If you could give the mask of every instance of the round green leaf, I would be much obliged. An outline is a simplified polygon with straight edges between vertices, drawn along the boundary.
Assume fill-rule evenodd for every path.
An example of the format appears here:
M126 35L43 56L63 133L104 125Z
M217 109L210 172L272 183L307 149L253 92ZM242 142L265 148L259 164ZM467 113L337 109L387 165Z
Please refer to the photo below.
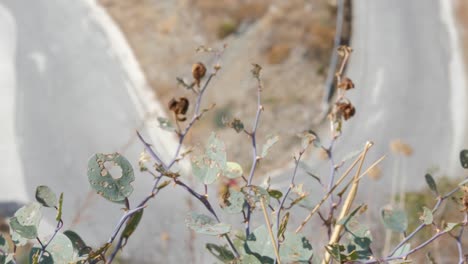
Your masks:
M84 248L87 247L86 244L80 236L75 232L71 230L68 230L63 233L63 234L68 237L68 238L71 242L75 253L78 257L80 251Z
M278 142L279 138L278 136L274 135L269 135L268 134L266 143L263 145L262 149L261 158L265 158L268 154L268 153L272 146Z
M11 232L11 239L13 243L17 246L23 246L27 244L28 240L27 238L24 238L21 236L16 232L12 229ZM10 226L11 228L11 225Z
M280 257L282 262L289 263L307 263L313 253L311 245L307 239L299 234L295 234L294 232L285 232L285 239L282 243L280 249ZM259 255L262 263L273 263L273 260L276 259L273 246L267 229L264 224L253 231L249 236L246 243L249 250L254 253Z
M407 228L408 222L406 214L404 211L397 209L383 209L381 212L382 219L385 226L387 228L393 231L401 233L405 232Z
M246 243L250 252L258 254L260 256L263 263L268 262L272 262L276 257L274 252L274 248L270 238L269 239L269 234L267 229L265 225L262 225L254 230L248 237Z
M243 170L241 166L238 163L234 162L227 162L226 165L225 169L223 171L224 176L225 176L228 178L233 179L241 177L243 174Z
M190 213L186 220L186 225L191 229L198 233L202 234L211 235L221 235L230 232L231 228L230 224L221 223L217 223L215 219L205 215L196 213Z
M202 183L207 185L210 184L214 183L216 181L220 174L221 168L217 163L211 160L205 156L197 156L192 158L192 171L196 178L200 180Z
M229 197L227 200L226 205L222 208L224 212L231 214L236 214L241 212L243 208L245 201L244 196L241 192L231 189L229 191Z
M423 207L423 211L424 210L422 217L421 215L421 218L423 221L425 225L429 225L432 224L433 220L433 214L431 210L426 207Z
M199 156L195 156L192 160L192 170L194 175L204 184L211 184L215 182L219 177L222 173L226 166L227 160L226 154L225 147L224 143L216 137L215 133L212 133L205 148L205 153Z
M129 161L118 153L111 154L95 154L89 159L88 166L88 179L91 186L97 193L112 202L121 202L133 192L133 188L130 184L135 180L133 169ZM122 176L118 178L113 177L105 166L106 162L119 166L122 171Z
M285 239L280 248L280 257L282 262L289 263L308 263L308 261L312 256L313 253L311 244L309 242L305 237L300 235L293 232L285 232Z
M392 256L405 256L411 249L411 245L410 243L406 243L404 244L396 251L395 252Z
M43 186L38 186L36 189L36 200L44 206L47 207L53 207L57 206L57 197L55 193L47 186L41 185Z
M16 217L12 217L9 221L10 226L13 231L17 234L23 238L28 239L32 239L36 238L38 234L37 232L37 228L36 226L28 225L24 225L20 224L18 218Z
M426 174L425 177L426 182L431 190L437 195L438 195L438 192L436 183L434 179L431 174Z
M55 263L53 264L64 263L69 263L74 260L74 252L72 243L69 238L65 235L61 233L57 233L48 246L41 259L39 263L42 264L49 264ZM39 249L41 248L35 247L31 250L30 257L30 261L34 255L41 250ZM49 238L44 241L46 241L51 238Z
M219 246L215 244L209 243L205 245L207 249L211 254L224 263L233 263L231 262L235 260L235 257L233 253L224 246Z
M42 215L40 210L42 206L38 203L34 202L21 207L14 215L14 217L10 218L9 224L12 230L16 233L23 238L29 239L33 239L37 237L37 229L41 219Z
M272 189L268 190L269 195L274 198L276 199L280 199L283 195L281 191L276 190Z

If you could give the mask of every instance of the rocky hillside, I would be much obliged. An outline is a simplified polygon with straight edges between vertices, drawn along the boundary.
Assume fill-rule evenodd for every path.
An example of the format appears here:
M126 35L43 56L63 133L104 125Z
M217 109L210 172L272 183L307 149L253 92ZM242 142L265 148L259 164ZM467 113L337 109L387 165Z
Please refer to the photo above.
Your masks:
M203 144L203 140L210 131L216 130L227 143L229 159L238 161L244 166L244 170L249 169L251 157L250 145L247 137L224 127L222 123L222 117L237 117L244 121L248 128L253 120L256 109L256 85L250 73L251 63L257 63L263 66L262 74L264 83L262 98L265 110L262 116L259 131L260 145L264 143L267 134L276 134L280 136L280 140L260 169L280 167L291 161L293 153L298 146L297 133L314 126L314 118L320 113L320 102L323 91L323 84L334 37L336 7L334 1L324 0L315 1L293 0L288 1L272 0L139 0L133 1L119 0L99 0L107 9L127 37L158 99L165 105L171 98L183 96L193 99L193 94L177 85L176 77L191 78L191 64L200 60L210 66L212 54L194 52L201 45L208 47L219 48L227 43L227 48L222 57L222 68L210 87L205 100L205 107L216 102L216 107L205 115L205 119L197 125L190 139L194 145ZM349 36L349 28L345 35Z

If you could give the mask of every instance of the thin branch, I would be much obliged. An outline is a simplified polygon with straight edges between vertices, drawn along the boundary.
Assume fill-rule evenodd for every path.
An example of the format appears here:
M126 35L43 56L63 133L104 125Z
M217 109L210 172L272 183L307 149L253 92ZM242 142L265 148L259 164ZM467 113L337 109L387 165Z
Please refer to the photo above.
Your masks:
M349 212L356 195L359 183L359 178L362 167L367 153L369 149L373 144L372 142L366 142L362 158L356 173L354 177L354 180L350 191L341 210L338 220L338 222L345 217ZM333 232L328 244L332 245L339 241L338 240L344 225L336 224L334 228ZM324 260L321 264L325 264L329 263L331 255L327 250Z
M269 219L265 204L265 202L263 196L260 200L262 209L266 224L267 228L269 232L270 237L272 244L276 257L276 261L278 264L282 264L281 263L279 252L279 249L276 242L272 229Z
M416 235L416 234L426 226L423 222L410 234L401 241L388 255L389 256L393 256L398 249L400 248ZM461 188L458 186L443 196L439 196L436 204L432 210L433 215L437 210L438 210L442 203L444 201L451 196Z
M398 256L394 256L388 257L381 259L375 259L362 262L361 263L371 264L378 263L387 263L388 261L400 259L404 259L425 247L426 246L433 242L440 237L450 232L451 231L445 230L441 231L440 231L433 236L432 237L413 249L404 254ZM461 228L462 228L468 224L468 222L466 221L465 221L461 223Z
M39 240L41 239L37 238L38 241L41 245L41 251L38 258L38 262L40 263L43 255L47 248L60 230L63 226L63 222L60 218L57 222L56 228L55 228L54 232L47 242L48 243L44 244Z
M251 137L252 149L252 164L251 168L247 182L247 186L250 186L252 182L256 167L260 159L258 155L257 145L256 138L257 130L259 123L261 112L263 111L263 107L261 104L261 93L263 85L259 76L259 71L256 75L254 74L257 81L257 109L255 119L252 127L252 131L247 134ZM250 205L247 205L247 220L245 224L245 228L246 236L250 235L250 226L251 210Z
M137 130L137 135L147 151L149 152L153 159L159 163L165 171L169 171L175 163L179 161L179 155L183 145L183 143L188 133L193 126L207 110L200 111L201 107L202 98L211 81L220 69L219 60L226 46L226 44L221 51L215 51L215 60L214 69L208 76L201 90L197 94L194 113L191 120L183 131L177 131L179 138L178 146L172 159L167 166L152 148L150 144L144 140L140 133ZM162 178L163 174L161 171L159 175L155 179L150 194L143 199L136 208L125 213L119 221L107 243L112 243L115 239L122 225L127 221L129 217L137 211L145 207L148 201L152 198L156 196L160 189L158 189L158 185ZM118 245L115 252L120 249L121 245ZM230 244L235 252L237 253L231 242ZM107 262L112 263L112 260ZM230 242L229 238L227 242ZM190 189L192 188L186 186Z
M455 238L459 255L459 264L464 264L466 260L466 257L463 252L462 239L462 238L464 231L464 227L463 225L460 229L459 233ZM467 222L468 220L468 212L466 212L464 218L464 222Z
M308 215L302 222L295 232L297 233L301 231L302 229L311 218L318 210L320 207L328 198L338 186L338 185L342 183L346 177L352 170L355 166L363 157L364 151L363 151L350 166L345 172L337 181L334 186L330 189L330 191L325 194L321 200L311 211Z
M294 158L295 164L294 170L292 175L290 184L281 201L276 212L276 226L277 232L279 235L279 230L281 218L281 212L283 208L285 202L288 196L292 189L295 185L295 180L300 162L301 159L305 151L305 148L299 152L298 158ZM279 238L277 240L277 245L278 251L280 247Z

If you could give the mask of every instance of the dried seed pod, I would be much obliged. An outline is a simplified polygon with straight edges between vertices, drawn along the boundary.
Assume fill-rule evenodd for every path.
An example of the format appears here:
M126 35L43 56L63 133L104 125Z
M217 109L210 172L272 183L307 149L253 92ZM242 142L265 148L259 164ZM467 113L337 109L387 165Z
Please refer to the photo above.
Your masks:
M187 98L183 97L182 96L179 100L179 111L178 115L179 114L185 115L187 112L189 106L189 102Z
M206 72L206 68L204 64L200 62L196 63L192 66L192 75L195 81L195 84L198 86L196 87L200 87L200 83L201 79L205 76Z
M355 109L353 105L349 102L338 102L335 104L337 116L341 116L343 117L345 121L349 119L354 116L355 112Z
M338 88L345 90L349 90L355 87L353 82L352 81L352 80L347 77L344 77L338 85Z
M189 107L189 102L187 98L183 97L182 97L178 99L180 100L173 99L169 102L168 107L174 113L176 117L177 121L185 121L187 117L183 116L186 114Z
M348 46L344 45L340 46L339 46L337 50L338 54L342 57L348 56L352 51L352 48Z
M259 77L260 79L260 72L262 69L262 68L259 64L253 63L252 64L253 67L252 67L251 71L254 77L258 79Z
M175 110L177 107L178 102L174 97L173 100L172 98L168 104L169 111L170 110L174 112L177 110Z

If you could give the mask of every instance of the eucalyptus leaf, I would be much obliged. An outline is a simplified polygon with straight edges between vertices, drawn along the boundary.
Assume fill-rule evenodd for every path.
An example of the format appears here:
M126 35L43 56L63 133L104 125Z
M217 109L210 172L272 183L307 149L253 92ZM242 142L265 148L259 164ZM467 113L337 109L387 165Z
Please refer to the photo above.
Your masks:
M135 179L133 169L129 161L118 153L108 154L103 154L99 153L94 155L89 159L88 166L88 179L91 186L96 192L108 200L114 202L122 203L133 191L133 188L131 184ZM122 171L121 177L117 178L113 177L105 166L106 162L120 167Z
M36 192L35 196L37 201L41 204L46 207L53 207L57 206L57 197L55 193L47 186L43 185L36 187Z
M305 237L293 232L285 232L285 238L281 245L279 254L282 262L287 263L293 263L297 262L304 263L308 263L308 261L312 256L313 253L311 244L309 242ZM262 263L273 263L273 260L276 259L273 246L267 229L264 224L253 231L247 239L246 243L248 248L254 255L259 256Z
M214 219L210 217L205 215L191 212L186 219L186 225L191 229L198 233L202 234L211 235L221 235L230 232L231 228L230 224L219 223Z
M66 230L66 231L62 233L69 238L68 239L71 241L74 251L75 257L77 257L81 255L79 254L83 249L87 247L87 246L83 239L75 232L71 230Z
M426 207L423 207L423 215L421 217L425 225L431 225L433 222L433 214L431 210Z
M215 182L227 167L227 158L224 143L216 137L215 133L212 133L205 148L205 153L202 155L193 157L191 162L192 166L192 171L196 178L200 180L202 183L207 185ZM235 176L238 171L233 171L231 176Z
M11 232L11 239L13 243L17 246L23 246L27 244L29 240L29 239L23 237L16 232L12 229ZM11 220L12 219L8 220L11 221Z
M56 263L54 264L63 263L69 263L74 260L74 251L72 243L69 238L65 235L61 233L57 233L48 246L43 256L39 262L39 264L45 264ZM31 251L30 256L30 260L32 260L32 257L41 249L35 246Z
M278 136L273 135L269 135L265 144L263 145L261 154L261 158L265 158L268 154L268 153L272 146L278 142L279 138Z
M395 252L392 256L406 256L407 253L411 250L411 246L410 243L406 243L404 244L399 248Z
M230 214L237 214L241 212L244 206L245 202L244 194L238 191L231 189L229 191L229 196L227 200L226 205L222 207L223 211Z
M280 257L283 262L288 263L297 263L295 262L304 263L308 263L308 260L312 257L313 253L312 247L309 241L305 237L300 234L297 234L293 232L285 232L285 239L282 243L280 249Z
M143 215L143 211L145 211L143 209L138 211L131 216L127 222L124 230L122 233L122 237L126 240L131 236L136 229Z
M162 128L162 129L167 131L174 132L176 130L172 123L166 118L160 117L157 118L160 128Z
M235 257L233 253L224 246L219 246L215 244L209 243L205 245L207 246L206 247L209 252L219 260L223 262L224 263L233 263L231 262L235 260Z
M426 174L425 177L426 182L431 190L437 195L439 194L436 183L434 179L431 174Z
M370 248L373 239L369 228L362 224L359 220L354 217L350 217L344 224L347 235L348 241L347 250L348 254L343 255L345 259L362 260L368 260L372 255L372 251Z
M262 225L254 230L248 237L246 243L248 250L252 252L261 257L262 263L273 263L275 258L274 248L270 238L269 239L269 234L267 229L265 225Z
M466 169L468 169L468 149L465 149L460 152L460 162L462 167Z
M9 223L12 230L20 236L27 239L33 239L37 237L37 229L39 224L42 217L42 214L40 210L42 206L38 203L34 202L21 207L14 215L14 217L10 218Z
M447 224L444 230L445 232L449 232L453 230L455 228L461 225L460 223L447 223Z
M9 221L10 228L20 236L23 238L28 239L33 239L37 237L38 235L37 230L37 226L31 225L21 225L17 217L11 217Z
M404 211L397 209L383 209L381 212L382 219L385 227L391 230L396 232L403 233L407 230L408 222L406 214Z
M275 199L279 199L283 196L282 192L278 190L271 189L267 191L269 192L268 193L271 197Z
M225 169L223 171L223 175L227 177L227 178L234 179L241 177L243 174L243 170L241 166L238 163L234 162L227 162L226 165Z

